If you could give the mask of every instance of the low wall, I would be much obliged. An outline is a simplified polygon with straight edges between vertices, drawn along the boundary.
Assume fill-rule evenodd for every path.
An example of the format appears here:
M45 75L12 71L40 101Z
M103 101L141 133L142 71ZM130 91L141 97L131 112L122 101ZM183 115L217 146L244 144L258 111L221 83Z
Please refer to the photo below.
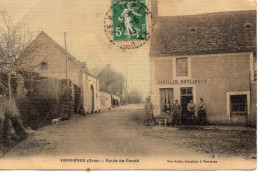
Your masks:
M112 104L111 103L111 94L104 92L100 91L99 94L100 102L99 106L99 110L103 110L106 109L111 108Z

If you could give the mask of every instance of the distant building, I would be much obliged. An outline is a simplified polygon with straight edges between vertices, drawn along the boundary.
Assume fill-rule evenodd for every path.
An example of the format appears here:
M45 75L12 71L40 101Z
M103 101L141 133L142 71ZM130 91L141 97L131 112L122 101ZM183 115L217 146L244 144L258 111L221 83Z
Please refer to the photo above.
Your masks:
M206 102L207 122L211 124L235 124L256 126L256 11L244 11L222 12L184 16L158 16L158 4L157 0L152 0L152 13L155 21L155 25L151 37L150 53L151 71L151 99L154 105L154 112L156 116L164 113L163 106L168 102L172 105L175 99L179 100L183 109L183 116L187 111L187 103L192 99L197 105L202 97Z
M60 79L66 79L66 52L64 48L57 43L44 32L41 32L31 43L26 50L23 55L25 62L21 67L21 69L32 72L36 72L45 77L55 78ZM81 95L83 100L83 104L85 112L93 112L98 110L99 106L99 96L98 98L99 90L99 82L96 77L87 72L86 63L78 62L73 56L68 53L68 77L71 82L81 89Z

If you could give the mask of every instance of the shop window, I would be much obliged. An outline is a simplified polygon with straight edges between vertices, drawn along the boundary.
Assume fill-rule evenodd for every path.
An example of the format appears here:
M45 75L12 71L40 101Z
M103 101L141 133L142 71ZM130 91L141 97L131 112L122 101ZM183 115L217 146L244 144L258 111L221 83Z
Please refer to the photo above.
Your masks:
M160 91L160 100L161 106L160 104L161 108L160 106L161 110L161 113L168 113L166 112L170 113L171 112L171 108L174 103L173 90L173 88L161 88Z
M186 57L182 58L176 58L176 76L188 76L188 58Z
M247 114L247 95L231 95L230 98L230 106L231 110L230 111L231 113L231 117L233 115L240 115Z

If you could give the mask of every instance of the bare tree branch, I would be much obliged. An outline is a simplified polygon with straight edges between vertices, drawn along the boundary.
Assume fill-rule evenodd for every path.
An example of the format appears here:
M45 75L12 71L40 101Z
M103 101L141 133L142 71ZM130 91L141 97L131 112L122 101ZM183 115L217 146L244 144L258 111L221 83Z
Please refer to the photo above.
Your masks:
M18 23L13 22L10 16L9 17L5 11L0 11L0 65L0 73L5 74L9 76L16 76L17 74L17 70L18 66L21 62L21 55L26 49L31 41L32 37L32 33L30 32L28 27L24 24ZM3 90L4 89L9 86L7 85L10 83L5 83L1 78L0 82L1 80L0 87L1 85ZM10 81L10 78L7 80ZM9 89L11 88L10 86Z

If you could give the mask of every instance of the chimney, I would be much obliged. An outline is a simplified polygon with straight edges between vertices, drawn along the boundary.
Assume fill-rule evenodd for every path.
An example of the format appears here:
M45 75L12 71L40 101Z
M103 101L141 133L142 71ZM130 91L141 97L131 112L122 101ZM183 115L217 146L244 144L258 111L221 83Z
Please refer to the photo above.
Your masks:
M158 16L158 0L151 0L151 10L152 16L154 20L157 20Z

